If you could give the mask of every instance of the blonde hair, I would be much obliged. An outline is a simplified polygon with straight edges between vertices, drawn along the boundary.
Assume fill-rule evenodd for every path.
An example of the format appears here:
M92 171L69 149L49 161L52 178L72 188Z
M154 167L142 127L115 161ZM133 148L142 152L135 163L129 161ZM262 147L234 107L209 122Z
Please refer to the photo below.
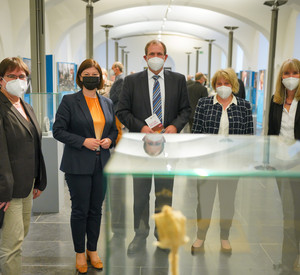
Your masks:
M113 63L112 68L116 67L119 68L119 69L122 74L123 70L124 67L123 64L120 62L117 61Z
M232 68L227 68L225 69L221 69L216 72L213 77L211 83L214 90L216 90L216 83L218 78L224 78L224 79L229 81L232 87L232 92L236 94L238 93L239 89L239 84L237 76L235 72Z
M284 85L282 83L282 77L285 72L289 70L293 70L298 71L299 74L300 72L300 62L299 60L295 58L296 59L288 59L284 61L280 68L276 82L274 97L273 101L278 104L283 104L285 99L285 95L286 89ZM300 99L300 86L299 84L295 94L295 98L298 102Z

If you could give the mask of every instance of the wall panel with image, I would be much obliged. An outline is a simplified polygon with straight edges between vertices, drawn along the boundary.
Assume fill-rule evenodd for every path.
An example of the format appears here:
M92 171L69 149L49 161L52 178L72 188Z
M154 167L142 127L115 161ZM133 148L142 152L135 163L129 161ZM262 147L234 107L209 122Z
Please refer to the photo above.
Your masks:
M258 72L257 87L258 87L257 92L257 126L261 128L262 128L263 120L263 116L264 100L265 82L266 74L266 70L261 70ZM269 104L268 102L267 104Z
M76 81L76 76L77 66L75 63L61 62L57 62L57 82L58 80L57 87L57 91L60 92L75 92L77 88Z
M252 111L253 114L256 114L256 94L257 88L256 82L257 76L257 72L252 71L248 70L245 70L240 72L240 77L244 84L245 88L246 97L245 99L249 101L251 103Z
M31 59L27 58L23 58L24 63L28 66L30 73L28 77L28 87L26 92L24 96L26 97L26 95L32 92L31 79Z
M73 93L77 91L76 77L77 69L77 64L73 63L65 62L57 62L57 90L58 94L57 101L57 106L59 105L61 101L63 96L67 94Z

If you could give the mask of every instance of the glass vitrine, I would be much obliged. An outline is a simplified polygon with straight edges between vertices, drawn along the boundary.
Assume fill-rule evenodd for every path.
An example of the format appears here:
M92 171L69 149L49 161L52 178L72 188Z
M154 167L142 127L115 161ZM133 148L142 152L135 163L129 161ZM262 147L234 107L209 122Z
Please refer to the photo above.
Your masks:
M24 100L33 107L34 110L39 123L42 130L45 133L52 131L52 127L54 122L56 112L59 105L64 95L74 93L73 91L67 91L69 92L49 93L29 93L24 95Z
M158 134L150 135L129 133L124 134L105 168L105 175L108 185L106 205L106 274L121 275L144 274L170 274L168 267L168 250L159 249L154 244L158 238L153 217L154 212L158 212L163 204L172 204L173 209L181 211L186 218L186 231L189 241L179 249L179 274L289 274L300 269L298 262L300 231L300 141L286 140L280 137L203 135L195 134ZM203 240L204 244L198 249L192 248L196 239ZM223 241L229 240L232 250L222 245ZM134 247L130 244L136 235Z

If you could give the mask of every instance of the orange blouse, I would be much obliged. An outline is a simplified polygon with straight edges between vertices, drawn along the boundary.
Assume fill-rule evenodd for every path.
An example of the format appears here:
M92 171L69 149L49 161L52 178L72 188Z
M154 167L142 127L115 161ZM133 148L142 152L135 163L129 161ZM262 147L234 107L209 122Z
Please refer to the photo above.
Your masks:
M100 104L98 98L93 98L85 96L85 99L86 101L92 117L94 126L95 134L96 138L100 140L102 136L103 131L105 124L105 117Z

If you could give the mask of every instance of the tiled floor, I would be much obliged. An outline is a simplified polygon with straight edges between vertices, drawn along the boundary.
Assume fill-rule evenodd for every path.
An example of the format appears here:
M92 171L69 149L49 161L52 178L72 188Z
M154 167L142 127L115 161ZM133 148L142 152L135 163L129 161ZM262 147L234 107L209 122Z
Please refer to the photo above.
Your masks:
M196 206L197 194L195 190L196 182L182 177L175 177L173 200L173 206L176 210L180 210L187 218L187 234L190 239L188 243L180 248L179 257L179 274L184 275L208 274L239 275L291 274L295 273L284 272L277 266L281 263L283 238L283 218L281 201L275 179L240 179L236 196L234 221L230 234L230 239L233 249L232 255L228 256L220 253L219 226L218 218L219 214L218 200L215 201L211 224L205 244L205 253L200 255L192 256L190 250L192 244L196 236ZM88 274L137 275L164 275L171 274L168 267L168 254L152 245L155 240L153 235L154 221L150 220L151 228L146 247L135 256L128 257L126 252L128 245L134 236L132 206L133 197L132 192L132 180L129 175L123 182L117 181L111 187L115 189L111 196L112 216L110 220L114 223L119 225L119 232L124 238L115 237L110 243L110 262L106 261L105 238L106 217L103 221L99 243L98 251L105 264L103 272L101 272L89 267ZM76 274L75 265L75 255L73 248L69 223L70 213L69 191L65 188L65 205L61 213L51 214L42 213L33 215L30 230L23 247L23 275L52 274L63 275ZM153 199L154 195L152 190L150 205L153 212ZM288 202L291 195L286 194ZM286 231L290 230L287 222ZM108 238L113 236L109 231Z

